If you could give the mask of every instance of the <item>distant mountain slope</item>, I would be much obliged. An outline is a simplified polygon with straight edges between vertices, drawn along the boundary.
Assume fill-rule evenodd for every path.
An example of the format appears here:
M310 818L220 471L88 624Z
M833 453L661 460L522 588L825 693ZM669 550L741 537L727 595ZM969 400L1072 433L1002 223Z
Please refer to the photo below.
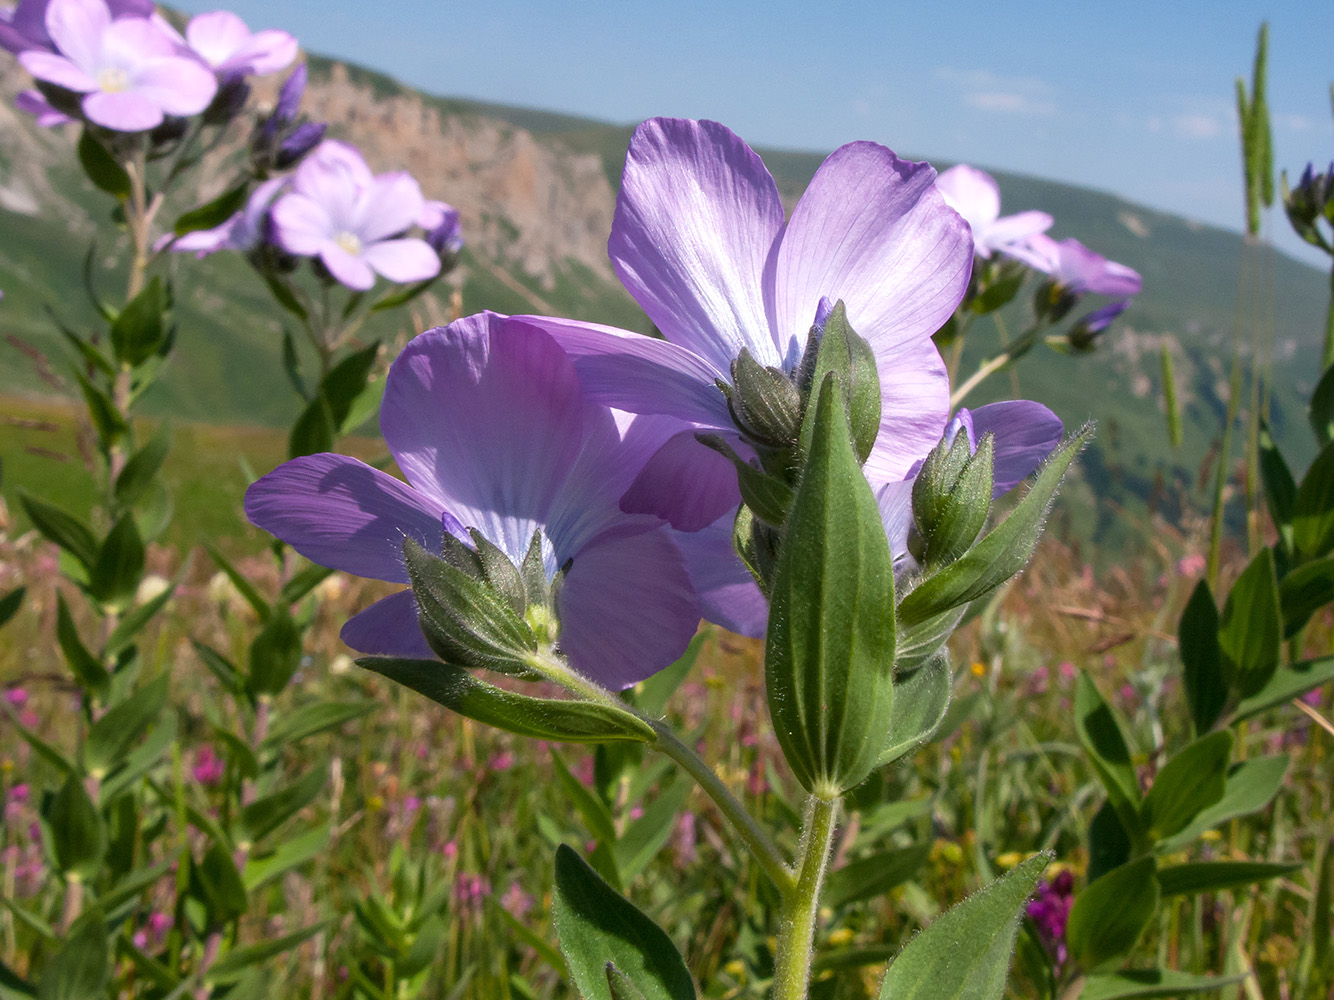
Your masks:
M632 128L566 115L419 94L378 73L313 57L307 111L331 124L331 134L358 144L376 170L406 168L419 178L427 195L449 201L461 209L468 250L451 282L461 288L464 311L551 312L647 331L649 324L615 279L604 253L620 170ZM1054 236L1072 236L1143 273L1146 289L1092 356L1066 357L1040 348L1018 367L1018 391L1049 404L1071 424L1095 417L1104 426L1086 469L1100 491L1122 485L1144 497L1158 481L1189 478L1216 435L1223 410L1245 243L1239 236L1074 186L997 172L1007 210L1042 208L1057 218ZM71 166L74 128L45 133L12 108L12 94L27 82L12 60L6 58L0 78L0 289L0 331L61 358L63 348L44 311L49 304L71 325L92 322L82 297L80 270L89 237L100 230L100 251L106 254L114 237L109 224L99 230L87 221L108 208ZM245 266L233 256L217 255L202 261L178 258L180 341L172 366L152 405L205 421L287 424L297 408L277 362L282 320ZM1273 311L1274 422L1280 441L1303 462L1310 454L1301 401L1311 388L1327 290L1323 275L1284 256L1252 247L1253 292ZM1159 352L1165 342L1174 352L1187 437L1179 456L1171 453L1164 428ZM413 312L368 328L365 335L399 339L448 317L448 286L416 303ZM761 151L789 203L794 202L822 159L822 153ZM0 391L39 391L29 356L9 342L0 344ZM964 372L998 342L986 320L978 322ZM1014 381L1002 373L976 401L1013 392ZM217 194L218 180L206 179L181 207ZM1011 336L1022 328L1027 302L1006 315Z

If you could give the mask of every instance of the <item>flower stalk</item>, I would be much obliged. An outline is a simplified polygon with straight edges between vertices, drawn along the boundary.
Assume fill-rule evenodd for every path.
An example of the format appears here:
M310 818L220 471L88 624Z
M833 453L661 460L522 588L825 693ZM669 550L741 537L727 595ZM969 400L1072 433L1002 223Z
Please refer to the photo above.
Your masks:
M806 805L795 886L783 893L772 995L772 1000L805 1000L814 952L814 941L820 893L828 865L835 830L839 800L811 794Z

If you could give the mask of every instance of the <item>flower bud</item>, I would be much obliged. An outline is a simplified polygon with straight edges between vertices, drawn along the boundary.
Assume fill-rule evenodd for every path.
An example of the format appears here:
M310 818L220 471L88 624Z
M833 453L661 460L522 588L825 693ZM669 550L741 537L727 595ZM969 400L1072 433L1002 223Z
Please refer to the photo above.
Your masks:
M1073 351L1082 353L1093 350L1098 335L1110 325L1130 304L1129 299L1106 305L1083 316L1072 326L1066 336L1068 345Z
M826 298L817 314L817 321L810 333L805 353L798 367L798 386L803 402L803 421L810 405L813 388L821 383L826 373L832 372L843 393L855 451L860 462L865 462L878 434L881 415L881 392L875 356L868 342L854 331L848 322L844 303L840 299L825 313ZM801 450L803 454L808 450L811 421L804 421L802 433Z
M761 366L745 347L731 365L732 385L725 390L734 422L744 435L758 445L771 448L790 449L796 445L800 423L801 401L796 385L780 369Z
M213 126L225 125L232 120L243 110L251 92L250 86L241 76L233 76L224 80L218 89L213 100L203 113L203 120L205 124Z
M1080 297L1078 293L1072 291L1058 281L1048 280L1039 285L1034 297L1034 308L1038 318L1052 324L1059 322L1073 309Z
M925 565L940 565L957 558L976 541L990 512L993 486L993 437L987 434L974 449L969 415L965 409L950 424L943 439L927 457L913 485L913 513L920 539L915 556Z
M1321 218L1334 225L1334 162L1327 173L1315 174L1313 164L1308 163L1295 189L1289 187L1286 171L1282 176L1282 193L1285 210L1293 229L1306 241L1334 255L1334 247L1318 226Z

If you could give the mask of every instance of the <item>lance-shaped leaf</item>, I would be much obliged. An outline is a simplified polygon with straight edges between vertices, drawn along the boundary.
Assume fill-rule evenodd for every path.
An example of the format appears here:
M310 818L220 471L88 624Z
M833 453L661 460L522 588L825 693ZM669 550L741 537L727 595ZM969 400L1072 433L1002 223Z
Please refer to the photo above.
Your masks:
M773 582L765 663L767 700L775 729L786 758L807 790L840 793L854 787L876 767L892 722L895 639L893 562L877 504L860 467L850 439L842 392L831 373L817 388L817 399L806 419L813 424L806 461L792 504Z
M85 788L79 775L71 773L59 791L45 804L44 817L49 829L57 867L68 876L86 881L98 871L107 849L108 837L105 823Z
M1081 674L1076 688L1075 709L1075 725L1077 736L1102 784L1125 832L1134 840L1142 833L1143 825L1140 815L1140 791L1129 747L1113 712L1088 675Z
M327 767L320 765L312 768L298 779L282 788L250 803L241 810L241 823L246 835L246 844L253 844L260 841L317 798L327 782Z
M20 491L19 497L21 506L35 527L44 537L72 555L86 569L91 569L97 559L98 544L90 528L81 520L73 515Z
M1312 395L1308 410L1308 418L1319 445L1323 447L1334 441L1334 366L1330 366L1323 374Z
M86 912L75 925L51 959L39 982L35 996L40 1000L84 1000L104 996L111 971L108 935L105 929L105 919L101 907Z
M1298 554L1305 558L1314 558L1327 555L1334 549L1334 443L1325 446L1314 461L1297 489L1292 508L1292 533L1294 546Z
M86 175L96 187L121 201L127 199L131 192L131 180L126 170L92 134L92 126L84 126L77 148L77 155Z
M110 675L106 668L85 646L62 594L57 591L57 609L56 631L57 641L71 671L82 686L90 690L99 698L105 698L110 684Z
M1223 654L1229 663L1232 682L1242 698L1251 697L1261 691L1273 676L1279 664L1283 629L1273 552L1266 547L1257 554L1234 584L1225 603L1220 620L1218 637Z
M1292 533L1292 518L1297 486L1287 463L1277 445L1267 422L1261 419L1259 428L1257 445L1260 470L1271 515L1286 551L1291 553L1293 540Z
M951 609L989 594L1021 570L1032 555L1056 490L1073 460L1093 434L1092 424L1082 428L1061 451L1044 463L1030 489L1004 522L994 528L960 558L924 580L904 598L899 607L900 627L910 627Z
M1243 981L1246 975L1218 977L1161 969L1146 970L1124 970L1119 972L1095 974L1087 977L1083 990L1079 995L1080 1000L1129 1000L1133 998L1174 998L1196 993L1214 993L1222 988Z
M853 861L829 875L820 904L834 909L879 896L914 877L928 860L932 844L924 842L907 847L882 851L868 857Z
M1307 623L1315 612L1334 600L1334 557L1324 557L1301 565L1284 575L1279 584L1279 594L1283 619L1285 640L1295 636Z
M440 661L371 657L357 659L359 665L379 673L468 718L519 735L560 742L589 743L624 741L651 743L657 738L651 726L631 713L608 706L584 702L530 697L502 689L478 680L462 667Z
M537 641L531 630L498 589L453 565L447 559L432 555L412 538L404 537L403 551L416 602L422 632L433 650L445 660L463 666L508 671L524 667L524 656L536 651Z
M178 218L173 228L174 232L177 236L199 230L215 228L236 214L246 204L248 184L244 182L203 205L187 211Z
M1170 759L1158 773L1143 804L1142 815L1151 837L1158 839L1169 837L1183 829L1203 810L1216 804L1224 794L1233 740L1231 731L1223 730L1211 734L1188 745Z
M570 848L562 844L557 850L553 918L559 945L577 989L585 1000L615 1000L628 994L623 990L613 994L607 967L613 967L620 975L611 977L620 986L628 982L644 1000L695 1000L697 993L685 963L667 935L650 919L610 887Z
M1294 872L1305 866L1301 863L1281 863L1246 861L1218 861L1180 864L1159 869L1158 880L1163 896L1209 893L1244 887Z
M168 453L171 437L170 426L164 420L147 443L131 456L115 480L114 493L117 505L122 508L128 507L140 499L152 484Z
M1213 805L1200 812L1186 828L1176 835L1159 843L1158 851L1166 855L1186 848L1205 831L1231 819L1251 814L1265 808L1281 788L1289 757L1282 754L1273 757L1255 758L1233 765L1228 772L1223 796Z
M1019 918L1051 855L1045 852L1028 859L947 912L909 942L890 967L881 986L880 1000L999 1000L1004 994Z
M366 390L368 379L378 351L378 342L373 344L345 358L326 374L320 383L315 396L293 426L289 441L289 458L331 450L335 436L348 430L349 417L359 396Z
M5 593L0 599L0 626L6 624L17 612L22 605L23 599L26 592L26 586L21 585Z
M249 652L249 670L247 685L252 695L276 695L285 688L299 666L302 654L302 630L285 609L275 609L251 644Z
M1183 677L1187 703L1196 732L1201 734L1209 731L1221 716L1227 702L1229 682L1218 637L1219 619L1216 606L1207 582L1202 579L1197 585L1181 617L1179 625L1179 653L1184 668Z
M154 277L144 287L122 310L111 325L110 340L118 363L130 367L137 367L154 355L163 345L165 334L164 315L169 305L170 293L160 277Z
M1232 717L1232 721L1239 721L1292 699L1334 680L1334 656L1327 656L1278 668L1263 689L1239 703Z
M112 707L90 727L84 749L85 763L91 775L101 779L123 760L133 744L160 715L166 703L168 692L168 675L162 674L129 697Z
M1071 956L1085 969L1096 970L1098 966L1129 953L1149 923L1157 907L1160 893L1155 876L1155 863L1153 857L1145 857L1122 866L1104 875L1077 896L1070 912L1066 938Z
M144 545L134 518L126 513L114 524L99 549L97 558L90 571L88 590L91 595L105 604L115 607L124 607L132 600L143 577L146 555Z

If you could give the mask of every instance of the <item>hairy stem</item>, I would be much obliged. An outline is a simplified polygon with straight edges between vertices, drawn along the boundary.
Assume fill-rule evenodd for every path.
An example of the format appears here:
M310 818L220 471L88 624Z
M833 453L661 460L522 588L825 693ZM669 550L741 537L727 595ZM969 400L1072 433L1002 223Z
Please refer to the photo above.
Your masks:
M828 864L839 800L812 795L807 802L800 850L796 886L784 892L775 962L772 1000L804 1000L807 994L814 951L814 941L820 893Z

